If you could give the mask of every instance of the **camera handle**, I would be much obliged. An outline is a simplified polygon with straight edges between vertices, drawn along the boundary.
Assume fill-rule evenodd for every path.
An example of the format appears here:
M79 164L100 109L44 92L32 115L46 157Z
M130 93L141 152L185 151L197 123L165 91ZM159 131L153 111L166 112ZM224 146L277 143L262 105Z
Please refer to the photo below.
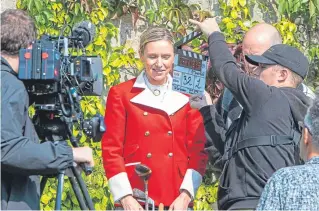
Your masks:
M86 175L90 175L93 172L93 168L87 165L89 164L85 163L81 163L80 166L82 168ZM76 137L72 136L70 137L70 141L73 147L79 147L78 142Z

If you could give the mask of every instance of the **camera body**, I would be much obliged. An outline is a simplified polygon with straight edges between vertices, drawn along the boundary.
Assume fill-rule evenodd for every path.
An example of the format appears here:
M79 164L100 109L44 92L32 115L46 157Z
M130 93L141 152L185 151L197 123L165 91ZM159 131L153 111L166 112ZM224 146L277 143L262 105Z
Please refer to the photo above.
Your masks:
M102 94L103 86L102 61L99 57L93 56L75 56L61 55L59 47L60 41L52 41L50 37L44 37L40 40L36 40L32 45L32 49L21 49L19 53L19 70L18 77L25 82L26 87L29 93L36 95L51 94L60 92L57 85L59 83L68 83L68 84L82 89L81 95L88 96L99 96Z
M81 23L72 31L72 35L68 37L57 37L46 35L32 43L32 49L21 49L19 52L19 65L18 78L23 81L30 97L30 102L34 102L35 114L33 118L33 122L41 140L64 140L69 139L74 141L73 132L73 126L76 125L78 130L82 131L90 138L94 141L98 141L105 129L104 121L102 116L98 114L90 119L84 119L80 102L83 96L101 96L103 89L103 71L101 58L94 56L88 56L84 54L80 56L69 55L69 47L73 48L77 48L77 52L81 51L85 53L85 48L93 38L95 31L94 25L87 21ZM82 134L81 132L77 139L81 138Z

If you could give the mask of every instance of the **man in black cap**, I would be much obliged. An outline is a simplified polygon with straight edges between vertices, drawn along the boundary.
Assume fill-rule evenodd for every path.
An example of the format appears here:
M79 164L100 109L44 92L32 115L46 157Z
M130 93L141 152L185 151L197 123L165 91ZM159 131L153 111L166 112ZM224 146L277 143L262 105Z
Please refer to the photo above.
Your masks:
M223 35L214 19L208 19L201 23L193 20L208 38L210 59L217 76L232 93L236 99L243 107L241 117L232 124L225 135L225 142L218 140L213 140L215 146L223 156L224 168L220 178L218 194L218 208L224 210L255 209L263 189L270 176L277 170L283 167L299 164L299 142L301 133L298 129L298 121L302 121L310 104L310 99L303 92L295 88L299 86L307 74L309 65L307 59L298 49L282 44L273 46L260 56L252 55L246 57L247 61L258 66L255 77L249 76L241 71L227 46Z
M250 55L246 56L246 60L250 63L258 67L257 72L261 80L270 86L283 87L291 87L295 88L298 87L306 76L308 71L309 65L307 58L297 49L293 47L286 45L282 44L278 44L273 46L261 55ZM277 73L281 78L274 77Z

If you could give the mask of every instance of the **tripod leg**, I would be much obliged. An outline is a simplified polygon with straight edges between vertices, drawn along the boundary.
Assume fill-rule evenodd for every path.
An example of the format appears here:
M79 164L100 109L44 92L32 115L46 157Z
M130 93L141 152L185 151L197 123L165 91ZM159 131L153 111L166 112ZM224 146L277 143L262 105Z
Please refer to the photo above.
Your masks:
M42 196L46 183L48 179L48 177L43 176L41 180L40 187L40 196Z
M61 210L62 196L63 189L64 179L64 171L58 174L58 186L57 190L56 199L55 210Z
M79 203L81 210L87 210L87 207L85 203L82 195L79 188L78 183L77 185L76 181L74 177L69 177L70 182L71 184L76 197Z
M88 206L89 210L95 210L92 200L89 195L88 191L86 187L86 185L83 180L83 179L80 174L75 168L73 165L71 168L73 173L75 176L82 192L85 199L86 203Z

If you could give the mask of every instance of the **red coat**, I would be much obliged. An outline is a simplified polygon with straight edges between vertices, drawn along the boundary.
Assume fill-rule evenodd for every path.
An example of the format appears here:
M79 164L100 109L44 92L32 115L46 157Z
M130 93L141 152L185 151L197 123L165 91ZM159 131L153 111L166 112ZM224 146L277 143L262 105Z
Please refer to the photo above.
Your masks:
M180 189L187 189L193 196L201 181L201 177L204 173L206 168L207 156L204 150L205 139L203 121L199 112L190 108L187 95L172 91L167 94L163 104L159 104L155 103L152 92L147 89L143 77L140 75L137 79L133 79L115 86L110 89L107 99L105 121L107 128L102 140L102 153L106 175L109 180L109 185L115 201L128 194L131 194L132 188L137 188L144 191L143 181L137 175L134 170L135 166L134 164L139 162L146 165L151 168L152 174L149 180L149 195L155 202L157 206L161 202L166 206L170 206L171 204L179 194ZM198 174L200 181L193 177Z

